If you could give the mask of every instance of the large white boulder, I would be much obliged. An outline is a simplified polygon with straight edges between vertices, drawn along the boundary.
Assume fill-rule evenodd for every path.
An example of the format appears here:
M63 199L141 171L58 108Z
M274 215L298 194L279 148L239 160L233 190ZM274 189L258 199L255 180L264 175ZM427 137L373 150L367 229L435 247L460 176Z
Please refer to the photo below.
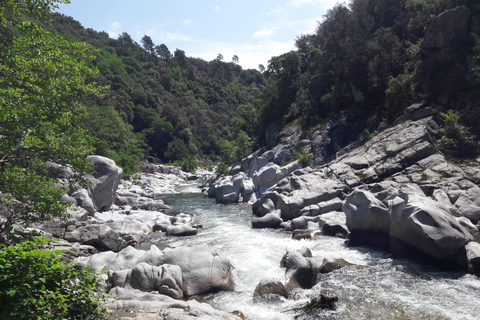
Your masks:
M92 184L92 194L95 207L97 211L108 211L114 203L116 191L122 177L123 170L116 165L114 161L105 157L94 155L86 157L86 161L90 162L94 165L95 172L94 174L87 177L87 178Z
M164 250L159 262L162 264L179 265L182 271L183 285L184 293L188 296L199 294L221 291L229 291L234 289L234 284L232 274L233 268L228 259L219 256L211 251L206 244L192 247L180 247L172 249L168 248Z

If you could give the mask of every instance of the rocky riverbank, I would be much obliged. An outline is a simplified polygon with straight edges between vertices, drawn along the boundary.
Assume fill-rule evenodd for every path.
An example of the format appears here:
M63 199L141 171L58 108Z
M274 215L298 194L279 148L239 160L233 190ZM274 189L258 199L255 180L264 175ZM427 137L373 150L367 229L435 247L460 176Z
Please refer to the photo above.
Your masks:
M324 165L304 168L296 161L283 165L296 146L283 144L271 150L260 150L233 167L231 176L212 179L204 193L223 203L252 202L252 227L284 229L298 239L315 239L318 235L346 238L349 246L367 246L389 251L394 257L406 257L438 266L458 269L478 275L480 268L480 244L474 240L478 235L480 215L480 168L480 159L459 165L448 162L434 146L439 126L425 111L426 116L405 118L392 127L368 140L339 151L333 160ZM170 237L195 235L200 227L195 216L187 213L170 213L170 208L157 198L160 194L176 192L175 188L190 179L197 178L171 167L149 165L147 172L129 181L121 180L121 170L109 159L93 156L88 159L95 164L96 174L86 178L92 183L89 188L68 185L69 176L75 173L61 168L61 184L69 191L65 199L74 204L70 219L45 224L39 228L55 237L61 238L56 247L67 250L65 257L86 268L105 272L105 288L117 297L109 306L113 316L128 318L126 312L134 312L135 318L154 319L191 319L195 318L234 319L236 315L215 310L207 305L186 299L195 295L234 289L231 265L227 257L221 257L204 245L161 250L154 245L142 250L135 248L156 232ZM255 300L273 296L294 297L296 292L316 285L319 275L350 265L347 261L333 259L320 264L313 259L307 250L288 251L281 264L286 268L283 280L263 279L255 291ZM208 179L207 172L196 175Z
M410 114L398 120L395 126L380 133L368 140L360 141L338 152L330 162L313 168L301 168L297 161L281 168L277 159L285 160L284 155L293 153L300 146L308 148L316 158L323 155L314 153L316 140L300 141L283 137L281 141L295 141L290 144L280 145L268 151L262 150L243 160L241 164L232 167L231 176L222 178L213 183L204 191L207 196L216 197L219 202L232 202L249 201L253 203L252 228L274 228L292 231L295 238L313 238L323 235L347 238L348 246L366 246L389 251L393 256L412 259L441 267L479 274L480 268L480 245L477 241L479 232L480 208L480 158L461 164L450 163L436 148L436 139L439 129L429 110L415 104L410 110ZM317 268L305 260L299 265L315 278Z
M69 180L75 173L67 168L62 168L52 164L51 167L59 172L61 177L60 183L68 192L63 198L73 205L69 210L70 217L65 220L49 222L38 226L39 230L51 237L61 239L54 243L55 248L65 250L62 257L83 268L90 268L97 273L106 272L103 276L105 289L112 294L112 299L107 305L111 319L239 319L234 315L216 310L209 305L186 299L195 295L225 290L234 290L234 284L231 272L232 266L227 258L219 256L204 245L161 250L153 244L147 251L134 248L155 233L170 237L192 236L196 234L200 225L196 224L196 216L186 213L172 213L169 206L158 199L158 195L178 192L175 188L189 180L206 179L212 174L201 169L194 175L183 172L176 167L159 165L144 165L144 172L127 181L121 179L123 171L112 160L97 156L91 156L86 159L94 164L95 174L86 177L90 187L69 184Z

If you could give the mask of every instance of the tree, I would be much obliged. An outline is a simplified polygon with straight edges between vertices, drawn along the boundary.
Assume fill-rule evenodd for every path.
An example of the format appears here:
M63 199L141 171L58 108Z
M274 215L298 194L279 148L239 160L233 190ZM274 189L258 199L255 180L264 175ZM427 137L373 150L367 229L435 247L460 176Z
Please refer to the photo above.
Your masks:
M182 67L185 67L187 63L187 59L186 55L184 51L177 48L174 53L174 58L177 64Z
M0 275L0 319L43 319L47 320L68 319L88 319L93 320L106 319L106 310L99 307L99 303L105 300L106 294L100 292L97 276L89 270L77 270L74 266L61 261L60 251L52 251L47 249L49 240L40 237L32 241L27 241L10 246L0 245L0 263L2 271Z
M147 53L154 54L154 48L155 46L152 39L148 35L144 35L141 40L142 45L146 52Z
M259 64L259 70L262 74L266 69L265 66L263 64Z
M33 15L38 19L47 20L46 16L58 2L66 3L69 1L39 0L2 0L2 12L1 29L13 31L1 34L0 59L0 214L0 235L16 223L22 223L25 228L32 223L44 221L63 216L66 205L59 202L59 198L65 192L56 186L57 179L54 173L48 170L47 162L54 162L63 166L68 166L80 172L86 172L89 167L84 158L93 152L92 141L80 126L86 115L86 108L81 102L86 95L99 95L100 89L91 80L94 72L90 67L94 59L95 49L84 43L71 43L56 35L52 35L31 21L20 21L22 15Z
M224 60L224 56L220 53L217 55L216 61L220 61L219 62Z
M121 44L124 49L131 47L134 45L134 41L133 40L129 34L125 32L122 32L118 37L118 42L119 40Z
M167 46L165 44L161 44L161 45L155 47L156 54L166 61L167 61L167 63L171 56L171 53Z
M171 161L180 160L188 158L189 154L189 151L187 146L183 140L178 138L174 138L174 140L168 144L167 152L165 153L165 157L169 160Z
M232 58L232 62L235 64L238 64L239 62L239 57L236 55L235 54Z

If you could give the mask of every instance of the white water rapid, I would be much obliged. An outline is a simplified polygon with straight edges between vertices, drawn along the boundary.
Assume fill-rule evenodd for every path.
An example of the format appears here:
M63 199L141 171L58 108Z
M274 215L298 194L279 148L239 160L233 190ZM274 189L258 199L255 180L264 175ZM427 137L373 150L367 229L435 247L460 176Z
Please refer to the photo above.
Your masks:
M291 240L291 234L275 230L260 230L251 228L251 207L245 204L229 205L217 204L214 199L204 198L194 183L181 186L181 194L164 195L160 198L175 211L195 214L203 227L196 236L177 238L153 236L149 241L156 244L162 248L166 246L173 247L207 243L211 249L223 257L227 257L235 268L234 272L236 287L234 292L224 292L205 296L201 299L218 309L230 312L239 310L249 319L256 320L279 319L324 319L480 319L480 279L472 275L444 272L410 262L392 259L385 253L364 248L347 248L343 240L327 236L315 241L301 240ZM280 261L287 249L297 249L305 246L311 249L314 258L320 263L326 258L342 258L363 268L345 268L318 277L318 283L313 289L303 291L295 300L282 299L278 301L262 303L254 302L252 297L256 285L264 278L283 279L285 270L279 267ZM336 311L324 312L312 317L294 309L304 307L310 299L325 291L339 298Z

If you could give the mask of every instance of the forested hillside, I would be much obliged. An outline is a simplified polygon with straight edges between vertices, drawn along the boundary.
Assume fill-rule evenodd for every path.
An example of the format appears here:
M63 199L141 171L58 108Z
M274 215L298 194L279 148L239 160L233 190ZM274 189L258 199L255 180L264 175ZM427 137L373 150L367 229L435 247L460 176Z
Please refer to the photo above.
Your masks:
M72 41L87 42L99 50L94 64L100 70L95 79L98 84L109 87L102 96L87 103L90 116L84 128L97 139L96 145L97 153L112 158L130 173L135 171L135 166L142 155L149 155L165 162L176 161L187 169L192 168L197 159L218 161L222 156L226 163L245 156L253 145L256 122L256 99L265 82L261 73L255 70L243 70L238 63L239 57L235 56L227 63L221 53L212 61L208 62L201 59L188 57L186 52L178 49L172 52L165 44L155 44L148 35L143 36L141 44L136 43L129 34L123 33L116 39L110 38L107 33L83 28L75 19L54 13L51 30Z
M264 75L269 81L264 93L261 111L263 130L267 132L267 141L270 145L275 144L274 136L287 124L301 122L305 132L336 115L342 114L348 119L343 144L335 147L343 147L365 132L369 135L388 127L413 103L422 103L435 109L439 117L456 129L446 132L443 147L451 156L474 156L478 150L477 138L473 135L480 136L479 72L480 46L480 6L478 1L472 0L353 0L346 4L338 4L327 13L314 34L302 35L296 41L297 50L272 58ZM445 30L451 29L451 34L444 35L434 30L427 32L435 17L458 6L465 6L469 8L451 14L452 18L444 18L448 22ZM465 16L454 16L465 11Z
M476 120L480 114L478 105L480 40L479 4L472 0L352 0L348 4L342 3L329 10L318 26L316 33L298 36L295 50L272 58L263 74L255 70L242 70L236 55L227 63L221 53L211 62L189 57L180 48L172 52L165 44L155 44L147 34L138 45L125 31L115 40L106 33L83 28L75 19L54 13L51 29L74 41L85 41L99 50L94 63L99 72L94 80L103 86L109 86L102 97L88 102L90 116L84 127L96 139L97 153L114 159L129 172L134 172L136 164L142 155L150 155L164 162L176 162L192 169L197 159L232 163L248 153L254 145L274 144L276 135L289 123L301 123L305 132L342 113L351 121L343 143L347 144L364 132L368 134L387 128L413 103L429 104L441 114L451 110L447 120L459 126L444 148L455 156L471 156L478 151L475 135L480 135L480 126ZM438 52L427 46L428 28L437 15L462 5L469 9L472 18L464 23L468 28L468 37L453 41L450 47Z

